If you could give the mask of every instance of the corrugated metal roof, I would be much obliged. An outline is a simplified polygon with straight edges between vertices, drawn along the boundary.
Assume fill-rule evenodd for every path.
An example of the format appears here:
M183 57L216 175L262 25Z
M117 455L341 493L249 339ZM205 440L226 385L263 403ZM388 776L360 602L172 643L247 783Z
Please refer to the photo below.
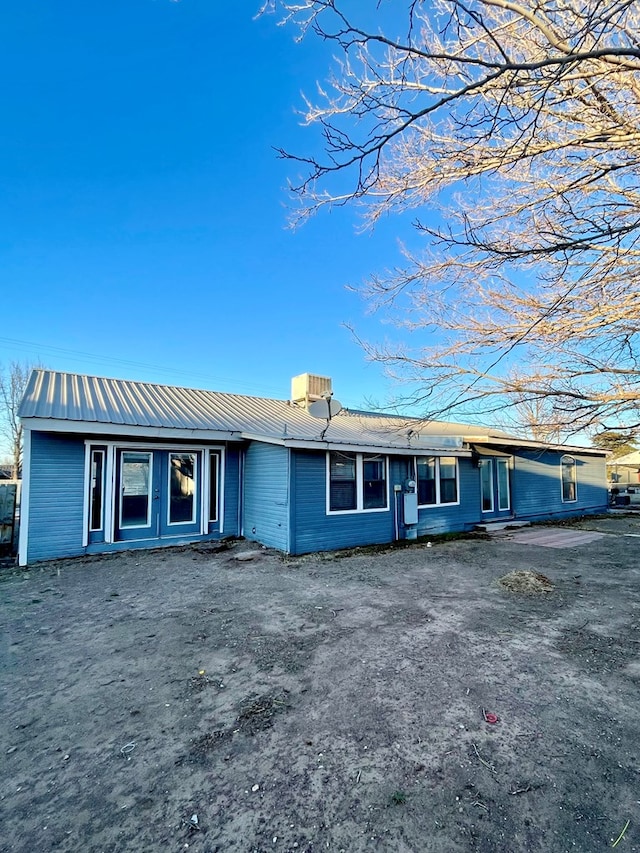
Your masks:
M312 417L305 409L287 401L107 378L39 370L35 370L31 376L19 412L22 419L51 419L57 421L191 431L205 430L237 433L239 438L245 435L275 439L408 448L419 441L421 446L440 445L435 436L453 435L450 429L439 430L435 422L418 429L413 419L344 412L333 418L323 437L327 422Z
M424 422L417 419L346 410L332 419L328 428L325 421L314 418L304 409L288 401L124 380L65 373L36 369L31 375L19 412L20 418L68 421L70 430L73 423L98 424L184 431L217 431L237 434L238 438L251 437L290 442L308 442L401 449L416 452L460 446L462 437L476 441L519 444L519 440L499 431L461 424L434 421Z

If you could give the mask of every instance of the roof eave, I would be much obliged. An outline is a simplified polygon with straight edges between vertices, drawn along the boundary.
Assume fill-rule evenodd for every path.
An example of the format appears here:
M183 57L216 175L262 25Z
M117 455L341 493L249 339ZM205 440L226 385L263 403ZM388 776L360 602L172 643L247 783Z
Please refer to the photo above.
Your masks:
M521 448L526 449L535 449L554 450L559 452L568 453L593 455L606 457L609 452L602 449L550 443L524 439L520 439L513 437L489 437L480 439L476 437L471 439L465 436L465 441L477 444L484 444L492 446Z
M25 430L40 430L44 432L50 432L113 436L174 439L184 440L243 441L241 433L236 431L203 429L199 428L192 429L107 423L103 422L81 421L74 421L66 419L36 418L22 418L22 424Z
M247 440L257 441L297 449L320 450L334 450L350 452L381 453L396 455L418 456L428 454L447 456L471 457L471 451L463 448L435 447L423 447L397 446L383 443L377 444L319 439L307 439L272 436L243 432L243 437Z

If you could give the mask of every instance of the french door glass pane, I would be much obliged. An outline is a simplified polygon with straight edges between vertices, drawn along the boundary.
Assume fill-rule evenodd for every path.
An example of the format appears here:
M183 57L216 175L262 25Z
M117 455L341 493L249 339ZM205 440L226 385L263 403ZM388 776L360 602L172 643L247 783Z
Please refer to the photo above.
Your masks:
M209 521L214 522L218 521L218 463L219 457L217 453L211 453L210 458L209 502Z
M169 511L169 523L190 523L194 522L195 500L195 476L196 458L194 453L169 453L170 488Z
M482 511L493 511L493 487L492 464L492 460L486 459L480 462L482 500Z
M149 525L149 515L151 468L151 453L139 452L123 452L121 459L121 527L140 527Z
M103 503L104 481L104 451L100 450L94 450L91 454L91 476L90 517L90 531L100 531L103 527L103 514L102 509Z
M500 510L508 510L510 506L508 463L508 459L496 459L497 468L498 488L498 505Z

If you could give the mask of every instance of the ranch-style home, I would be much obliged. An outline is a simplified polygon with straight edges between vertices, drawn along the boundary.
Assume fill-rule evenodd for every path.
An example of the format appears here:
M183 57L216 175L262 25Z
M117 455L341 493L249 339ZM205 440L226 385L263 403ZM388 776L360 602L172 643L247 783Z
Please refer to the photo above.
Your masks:
M291 554L391 542L398 539L470 529L494 521L553 519L604 511L607 507L605 451L527 441L493 429L446 422L431 422L344 409L331 399L331 379L305 374L293 378L291 400L279 400L40 370L33 371L20 410L25 435L19 560L22 565L53 558L241 536Z

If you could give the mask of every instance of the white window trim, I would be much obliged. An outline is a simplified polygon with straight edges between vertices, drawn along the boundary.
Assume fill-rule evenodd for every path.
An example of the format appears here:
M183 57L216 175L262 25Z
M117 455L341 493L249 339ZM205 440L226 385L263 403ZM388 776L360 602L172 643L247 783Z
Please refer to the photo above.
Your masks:
M436 494L436 502L427 504L418 504L418 509L429 509L439 507L447 507L460 505L460 490L458 457L446 453L441 455L429 454L424 454L414 457L414 464L416 487L419 495L418 484L418 458L424 458L428 459L432 458L436 460L435 482ZM453 502L441 502L440 477L440 461L441 457L449 459L453 458L455 462L456 480L456 490L457 500Z
M330 460L332 452L343 452L341 451L327 451L326 456L326 514L333 516L341 516L351 514L361 514L389 512L389 455L370 453L355 453L356 469L356 508L345 510L330 510L330 489L331 485L330 474ZM385 463L385 482L386 488L385 495L386 501L384 507L368 508L364 509L364 496L363 457L382 456ZM343 451L346 453L352 451Z
M562 503L577 503L578 501L577 463L575 457L569 454L563 454L560 460L560 483L561 499ZM573 482L575 494L575 498L572 500L565 499L564 494L564 489L563 468L565 459L570 460L573 464Z

